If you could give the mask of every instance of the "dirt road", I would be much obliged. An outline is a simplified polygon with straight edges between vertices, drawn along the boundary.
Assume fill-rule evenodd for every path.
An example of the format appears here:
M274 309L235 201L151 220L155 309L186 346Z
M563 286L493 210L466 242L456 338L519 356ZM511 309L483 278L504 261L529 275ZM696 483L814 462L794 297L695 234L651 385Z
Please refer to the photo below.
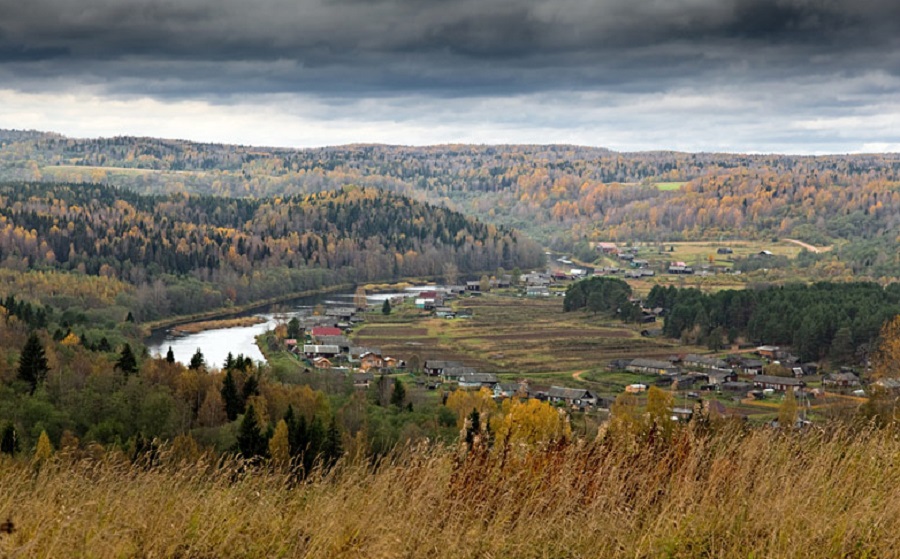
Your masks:
M795 239L791 239L785 238L784 241L792 243L801 246L809 251L817 254L822 252L826 252L831 250L832 246L824 247L816 247L810 244Z

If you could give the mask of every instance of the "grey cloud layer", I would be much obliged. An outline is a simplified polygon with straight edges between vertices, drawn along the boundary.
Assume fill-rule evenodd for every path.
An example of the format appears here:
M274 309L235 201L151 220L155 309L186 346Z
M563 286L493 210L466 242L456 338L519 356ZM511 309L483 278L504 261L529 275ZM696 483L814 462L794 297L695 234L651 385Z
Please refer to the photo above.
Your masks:
M882 55L895 50L900 8L894 1L776 0L345 0L258 1L216 0L153 1L89 0L0 0L0 78L26 90L75 80L113 92L148 92L163 96L226 95L230 93L305 92L354 95L413 91L444 95L491 94L600 87L645 91L703 80L740 81L777 78L782 75L852 73L875 70L896 74L900 69L896 57Z

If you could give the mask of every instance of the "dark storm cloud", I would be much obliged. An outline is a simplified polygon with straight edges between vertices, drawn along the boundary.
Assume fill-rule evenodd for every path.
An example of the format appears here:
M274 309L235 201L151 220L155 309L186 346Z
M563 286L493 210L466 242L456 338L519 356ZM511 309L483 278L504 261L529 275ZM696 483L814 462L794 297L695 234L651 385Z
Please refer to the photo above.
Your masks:
M818 74L880 70L895 73L896 64L878 54L894 46L900 12L892 0L863 0L851 3L828 0L305 0L238 1L234 0L135 1L107 0L0 0L0 79L24 90L72 81L114 92L135 92L177 96L226 96L232 93L291 92L376 95L398 90L447 95L524 92L574 88L611 87L624 90L665 87L705 79L749 81L786 74Z

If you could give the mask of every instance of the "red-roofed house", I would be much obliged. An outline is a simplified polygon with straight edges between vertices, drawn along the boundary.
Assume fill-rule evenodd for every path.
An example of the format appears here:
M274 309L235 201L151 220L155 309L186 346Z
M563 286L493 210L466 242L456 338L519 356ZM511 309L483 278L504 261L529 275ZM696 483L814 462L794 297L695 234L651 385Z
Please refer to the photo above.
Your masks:
M313 327L310 332L311 337L330 336L339 336L343 335L342 329L335 327Z

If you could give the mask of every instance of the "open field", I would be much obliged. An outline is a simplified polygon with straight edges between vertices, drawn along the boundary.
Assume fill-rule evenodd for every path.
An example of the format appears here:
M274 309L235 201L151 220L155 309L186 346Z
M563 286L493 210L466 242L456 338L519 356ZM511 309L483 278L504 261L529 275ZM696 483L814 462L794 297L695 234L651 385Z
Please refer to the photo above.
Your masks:
M577 371L597 369L610 359L662 355L685 351L676 341L641 338L638 325L627 325L581 313L562 313L562 298L528 299L510 295L488 295L466 298L457 302L458 306L473 309L474 318L452 320L432 318L425 313L407 309L387 323L380 323L380 316L374 316L354 334L354 339L362 345L382 348L383 352L403 358L414 353L422 359L451 359L461 361L482 371L522 377L551 375L572 384L571 374ZM397 319L408 321L406 326L398 326Z
M77 165L54 165L41 167L41 172L46 175L56 175L78 173L94 173L94 172L112 177L117 176L136 176L156 174L167 175L206 175L210 173L199 171L185 171L148 169L125 167L97 166Z
M663 191L671 191L680 190L686 182L659 182L654 184L658 190Z
M454 306L473 309L472 319L433 319L429 313L404 305L387 317L379 313L370 313L365 324L353 334L354 340L361 345L380 348L385 354L408 360L415 355L422 364L427 359L456 360L481 371L495 373L508 380L528 379L532 384L585 387L608 399L621 394L627 385L635 383L653 385L660 377L611 371L605 366L613 359L655 358L664 359L673 355L706 354L710 351L703 347L682 345L678 340L641 337L639 331L647 325L625 324L583 312L563 313L562 298L523 298L510 293L492 293L476 297L464 297L454 302ZM749 400L734 396L703 393L702 398L715 398L734 411L758 421L770 420L777 412L781 399ZM861 400L835 394L826 399L814 400L806 408L810 415L820 417L836 410L859 407ZM685 396L696 388L680 390L676 399L679 405L690 407L694 400Z

